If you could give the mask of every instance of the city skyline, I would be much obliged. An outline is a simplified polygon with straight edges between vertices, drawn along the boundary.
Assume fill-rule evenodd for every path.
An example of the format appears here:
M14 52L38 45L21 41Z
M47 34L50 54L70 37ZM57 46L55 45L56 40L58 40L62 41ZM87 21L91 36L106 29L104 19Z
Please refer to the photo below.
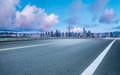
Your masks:
M59 30L68 31L68 28L75 32L78 31L80 32L84 26L87 30L91 30L91 32L107 32L120 31L120 14L119 16L120 10L119 11L120 4L120 0L65 0L67 1L62 0L58 0L54 1L50 0L11 0L4 1L6 0L1 0L0 3L0 10L1 8L0 15L0 31L18 31L23 32L44 31L52 31Z

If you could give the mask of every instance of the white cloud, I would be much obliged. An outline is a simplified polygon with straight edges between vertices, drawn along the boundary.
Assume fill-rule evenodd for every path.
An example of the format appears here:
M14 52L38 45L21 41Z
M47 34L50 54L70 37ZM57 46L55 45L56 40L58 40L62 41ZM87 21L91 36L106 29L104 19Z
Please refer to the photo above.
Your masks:
M15 17L15 13L16 9L15 6L18 5L19 1L20 0L6 0L8 1L4 0L0 0L0 30L9 29L7 30L12 29L10 28L14 26L13 25Z
M39 7L29 5L29 4L25 6L25 8L21 11L16 11L16 5L18 5L19 1L20 0L9 0L7 1L2 1L2 3L0 3L1 5L0 4L0 9L2 9L2 11L0 13L0 24L1 22L0 26L0 30L46 30L50 28L52 26L58 23L59 23L58 18L58 16L54 14L53 13L49 15L46 13L45 13L44 9L38 8ZM2 7L3 6L5 7Z
M82 29L79 27L74 26L71 30L71 32L82 32Z
M112 22L114 18L114 11L111 9L106 9L102 15L99 21L101 23L108 23L106 24L112 23Z
M42 16L44 17L40 20L42 21L41 24L40 28L45 29L52 26L53 25L59 23L58 18L59 17L54 14L46 15L48 14Z
M89 9L90 11L93 15L92 21L95 21L96 20L98 15L106 6L109 2L111 0L94 0L94 2L90 5Z

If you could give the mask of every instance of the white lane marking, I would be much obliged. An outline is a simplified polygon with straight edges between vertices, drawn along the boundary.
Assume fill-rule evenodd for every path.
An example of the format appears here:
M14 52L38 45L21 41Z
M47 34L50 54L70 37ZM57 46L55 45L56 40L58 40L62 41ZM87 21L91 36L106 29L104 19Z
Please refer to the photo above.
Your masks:
M87 67L88 68L84 70L81 74L82 75L93 75L93 74L103 59L112 46L116 40L115 38L103 51L91 64Z
M40 46L44 46L53 44L57 44L55 43L48 43L46 44L39 44L26 46L15 47L9 48L0 49L0 51L10 50L17 49L27 48Z

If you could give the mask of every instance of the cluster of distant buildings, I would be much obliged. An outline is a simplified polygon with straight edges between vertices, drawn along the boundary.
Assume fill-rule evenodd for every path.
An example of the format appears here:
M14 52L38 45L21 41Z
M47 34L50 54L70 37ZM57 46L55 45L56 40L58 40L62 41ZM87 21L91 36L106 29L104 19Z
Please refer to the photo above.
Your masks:
M28 32L30 33L26 32L28 33L22 32L7 32L9 31L5 32L0 32L0 37L4 38L7 37L21 37L36 38L49 38L56 37L65 38L69 37L78 38L96 38L111 37L120 37L120 35L119 34L115 34L111 32L105 33L93 33L90 31L86 31L86 30L84 27L82 32L73 32L69 30L67 32L63 32L60 30L45 32L38 32L32 33Z

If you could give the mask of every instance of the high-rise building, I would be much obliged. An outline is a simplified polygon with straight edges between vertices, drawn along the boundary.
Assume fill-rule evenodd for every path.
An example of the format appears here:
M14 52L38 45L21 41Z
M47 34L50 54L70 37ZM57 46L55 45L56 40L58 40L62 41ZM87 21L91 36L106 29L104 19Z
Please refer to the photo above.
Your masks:
M52 30L51 33L51 37L55 37L55 34Z
M83 28L82 37L87 37L87 33L84 27Z
M56 34L55 32L56 37L61 37L61 31L60 30L56 30Z
M91 37L91 32L90 29L87 33L87 37Z

